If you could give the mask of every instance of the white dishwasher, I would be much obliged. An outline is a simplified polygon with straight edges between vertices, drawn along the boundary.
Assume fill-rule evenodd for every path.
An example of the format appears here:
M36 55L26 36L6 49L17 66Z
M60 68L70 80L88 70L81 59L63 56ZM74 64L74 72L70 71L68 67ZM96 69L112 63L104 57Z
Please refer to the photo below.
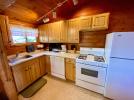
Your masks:
M65 79L65 67L64 58L55 56L50 56L51 66L51 73L52 75L60 78Z

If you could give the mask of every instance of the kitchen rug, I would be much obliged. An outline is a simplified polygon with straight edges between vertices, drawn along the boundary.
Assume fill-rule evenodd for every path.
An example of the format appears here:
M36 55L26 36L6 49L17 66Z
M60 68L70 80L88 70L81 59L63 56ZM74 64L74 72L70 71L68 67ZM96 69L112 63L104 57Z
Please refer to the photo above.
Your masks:
M47 83L47 80L43 78L41 78L35 82L23 91L22 90L21 94L24 98L28 98L32 96L41 88Z

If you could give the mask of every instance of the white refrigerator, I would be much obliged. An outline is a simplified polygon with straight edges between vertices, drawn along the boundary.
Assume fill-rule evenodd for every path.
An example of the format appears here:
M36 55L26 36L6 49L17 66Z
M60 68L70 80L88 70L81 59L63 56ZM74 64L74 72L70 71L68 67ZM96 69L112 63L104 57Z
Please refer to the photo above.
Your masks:
M134 100L134 32L115 32L107 35L106 42L105 55L106 53L106 59L108 63L108 67L106 80L106 84L104 96L105 96L112 99L117 100Z

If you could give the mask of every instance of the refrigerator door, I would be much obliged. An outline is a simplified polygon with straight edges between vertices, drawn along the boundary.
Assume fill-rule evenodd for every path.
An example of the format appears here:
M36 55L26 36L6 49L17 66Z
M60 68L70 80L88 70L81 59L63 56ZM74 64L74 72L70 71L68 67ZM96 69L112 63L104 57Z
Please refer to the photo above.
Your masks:
M106 83L105 93L104 95L109 98L116 100L134 100L134 60L129 60L121 59L111 58L110 61L110 65L109 65L107 74Z
M134 39L134 32L116 32L111 34L113 34L112 44L109 44L112 46L108 48L111 48L111 52L110 57L122 58L133 59L134 59L134 45L133 47L134 43L133 45L134 41L133 43ZM111 41L111 39L109 39L110 41ZM108 42L110 43L112 42L110 42ZM109 45L108 43L107 45Z

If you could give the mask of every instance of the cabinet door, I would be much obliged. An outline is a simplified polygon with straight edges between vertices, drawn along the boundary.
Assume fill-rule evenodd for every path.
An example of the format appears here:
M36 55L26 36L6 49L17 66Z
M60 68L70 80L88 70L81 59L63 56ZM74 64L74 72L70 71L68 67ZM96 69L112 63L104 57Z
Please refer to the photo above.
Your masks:
M60 42L65 43L67 42L67 36L68 38L67 31L68 25L66 21L60 21L61 32L60 33Z
M17 65L13 67L12 68L14 78L17 88L18 92L19 92L28 86L31 82L29 70L29 65L28 67L29 63L27 62L25 62L25 63Z
M67 80L75 81L75 61L72 59L66 59L65 66L65 75Z
M40 42L44 43L48 42L48 37L49 39L48 35L49 37L48 32L48 25L46 24L47 25L42 25L38 27L39 31L39 36Z
M40 66L40 76L44 76L42 75L46 74L46 62L45 64L46 60L45 62L45 56L43 56L39 58Z
M51 23L49 23L48 26L48 30L49 38L49 42L52 43L54 42L54 33L53 29L54 25Z
M61 28L60 22L55 22L54 25L54 34L55 42L60 42L60 38Z
M30 71L31 80L32 82L39 78L40 76L40 72L39 59L38 58L36 59L31 60L29 65Z
M60 23L58 22L53 22L55 23L50 23L49 26L49 33L50 31L49 35L50 33L49 38L49 42L54 43L60 42L60 30L61 32Z
M69 20L68 23L68 42L71 43L79 43L79 20L77 19L72 19L74 20Z
M46 69L46 71L50 76L51 72L51 67L50 60L50 56L45 56Z
M80 18L80 30L91 29L92 23L92 17L84 17Z
M109 19L109 13L103 13L105 14L94 15L93 18L92 28L98 30L104 29L108 29Z

